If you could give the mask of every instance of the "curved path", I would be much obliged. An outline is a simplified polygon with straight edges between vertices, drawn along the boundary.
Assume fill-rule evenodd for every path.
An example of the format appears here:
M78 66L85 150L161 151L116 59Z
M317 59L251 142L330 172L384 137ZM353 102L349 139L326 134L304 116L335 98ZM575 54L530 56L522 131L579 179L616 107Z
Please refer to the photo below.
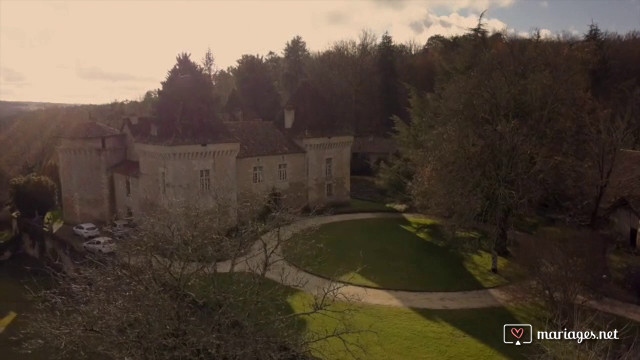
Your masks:
M306 218L266 234L254 244L248 254L234 263L229 262L219 263L216 270L221 272L242 271L261 273L268 278L287 286L299 289L311 294L321 295L330 291L336 298L369 304L430 309L467 309L503 306L518 301L516 284L488 289L452 292L420 292L378 289L336 282L307 272L292 265L282 258L280 246L295 233L329 223L350 220L378 218L419 218L425 216L418 214L383 213L354 213ZM590 301L585 304L596 309L608 312L640 322L640 307L606 298L599 301Z

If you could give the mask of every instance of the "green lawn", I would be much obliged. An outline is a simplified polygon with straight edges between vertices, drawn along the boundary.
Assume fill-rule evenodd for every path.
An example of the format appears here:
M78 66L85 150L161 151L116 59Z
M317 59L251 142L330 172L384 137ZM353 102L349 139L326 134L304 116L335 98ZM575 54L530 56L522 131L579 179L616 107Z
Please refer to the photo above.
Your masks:
M350 345L346 349L343 342L336 338L313 344L314 355L326 360L355 359L348 352L352 351L356 359L386 360L391 359L488 359L521 359L525 351L531 351L532 347L519 347L504 345L502 341L502 324L524 322L529 316L528 309L523 307L514 309L498 308L471 310L422 310L357 304L337 303L331 307L331 313L302 316L294 325L309 335L310 339L322 337L327 334L346 329L351 331L344 338ZM260 316L277 313L288 315L310 311L313 301L310 295L249 274L238 273L234 274L218 274L208 280L214 282L216 287L233 285L234 289L252 287L261 294L258 304L252 304L247 316ZM245 298L238 297L239 303L232 306L246 307Z
M332 209L332 213L337 214L346 213L369 212L398 212L395 208L382 203L364 200L356 199L350 199L349 205L344 206L336 207Z
M609 269L611 276L611 286L608 290L608 296L615 298L622 301L634 303L638 301L638 295L634 286L632 272L640 268L640 255L634 254L626 245L622 247L614 249L608 253L607 260Z
M344 328L359 331L344 338L352 344L348 347L358 359L384 360L393 359L519 359L525 358L525 351L531 351L533 347L518 347L502 344L503 323L522 323L522 314L502 308L497 308L466 310L439 310L407 309L383 306L344 304L338 304L333 310L350 310L345 315L335 314L331 317L316 315L306 318L307 331L320 335ZM345 347L344 343L337 338L316 344L316 355L323 359L353 359ZM308 309L308 295L297 293L287 299L297 313Z
M444 233L436 221L425 219L408 221L404 219L369 219L338 222L324 225L310 234L298 235L293 238L284 249L285 257L291 262L313 273L355 284L392 289L435 291L454 291L478 289L505 284L508 280L504 277L490 272L490 255L482 251L464 254L453 250L443 244ZM499 264L501 269L508 269L508 260L501 258ZM472 235L467 241L477 241Z

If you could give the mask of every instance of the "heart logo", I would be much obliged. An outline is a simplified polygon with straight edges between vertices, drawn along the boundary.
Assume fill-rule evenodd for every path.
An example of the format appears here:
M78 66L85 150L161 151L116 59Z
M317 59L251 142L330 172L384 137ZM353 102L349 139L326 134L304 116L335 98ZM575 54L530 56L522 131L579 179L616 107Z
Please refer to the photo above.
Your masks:
M518 339L520 339L524 333L524 329L522 328L512 328L511 330L511 334Z

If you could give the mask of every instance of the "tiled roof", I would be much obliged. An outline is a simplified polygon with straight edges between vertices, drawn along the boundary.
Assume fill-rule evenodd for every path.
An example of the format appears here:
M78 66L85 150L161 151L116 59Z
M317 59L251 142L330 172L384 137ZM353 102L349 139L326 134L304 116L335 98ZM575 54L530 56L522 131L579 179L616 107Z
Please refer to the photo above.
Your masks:
M617 155L603 202L603 207L609 207L618 203L620 199L624 199L629 206L633 208L636 212L640 213L640 151L628 150L620 150Z
M304 150L292 140L279 131L273 123L269 121L253 120L255 121L248 121L226 122L225 125L234 139L240 143L240 151L237 157L251 157L269 155L280 155L294 153L304 153Z
M355 137L352 148L352 152L357 153L384 153L389 154L393 153L397 151L397 146L394 140L390 138L387 138L371 136L372 137Z
M132 161L128 160L124 160L111 168L112 172L124 175L135 177L139 176L139 162Z
M71 126L62 135L62 137L67 138L94 138L114 136L122 134L116 129L100 123L93 121L87 121L85 122L81 122Z
M127 127L131 133L134 139L138 140L149 135L150 133L151 125L154 120L149 117L129 117L124 119L123 125L121 130L123 130Z
M226 127L220 122L211 122L202 124L196 129L189 127L182 128L165 126L153 118L147 117L141 117L124 119L123 129L128 128L134 139L138 142L160 145L165 145L169 146L178 145L204 144L211 143L224 143L233 142L233 138L229 133ZM152 134L155 127L156 134Z

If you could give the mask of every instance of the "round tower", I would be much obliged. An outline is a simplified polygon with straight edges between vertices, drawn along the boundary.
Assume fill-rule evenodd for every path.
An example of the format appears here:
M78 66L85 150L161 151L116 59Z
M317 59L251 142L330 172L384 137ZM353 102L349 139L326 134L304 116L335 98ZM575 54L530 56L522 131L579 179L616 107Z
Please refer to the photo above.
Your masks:
M119 131L106 125L95 122L82 122L68 129L61 137L57 150L61 188L61 192L64 221L72 224L88 222L106 223L111 219L114 211L113 188L109 169L113 166L126 158L126 143L124 135Z

